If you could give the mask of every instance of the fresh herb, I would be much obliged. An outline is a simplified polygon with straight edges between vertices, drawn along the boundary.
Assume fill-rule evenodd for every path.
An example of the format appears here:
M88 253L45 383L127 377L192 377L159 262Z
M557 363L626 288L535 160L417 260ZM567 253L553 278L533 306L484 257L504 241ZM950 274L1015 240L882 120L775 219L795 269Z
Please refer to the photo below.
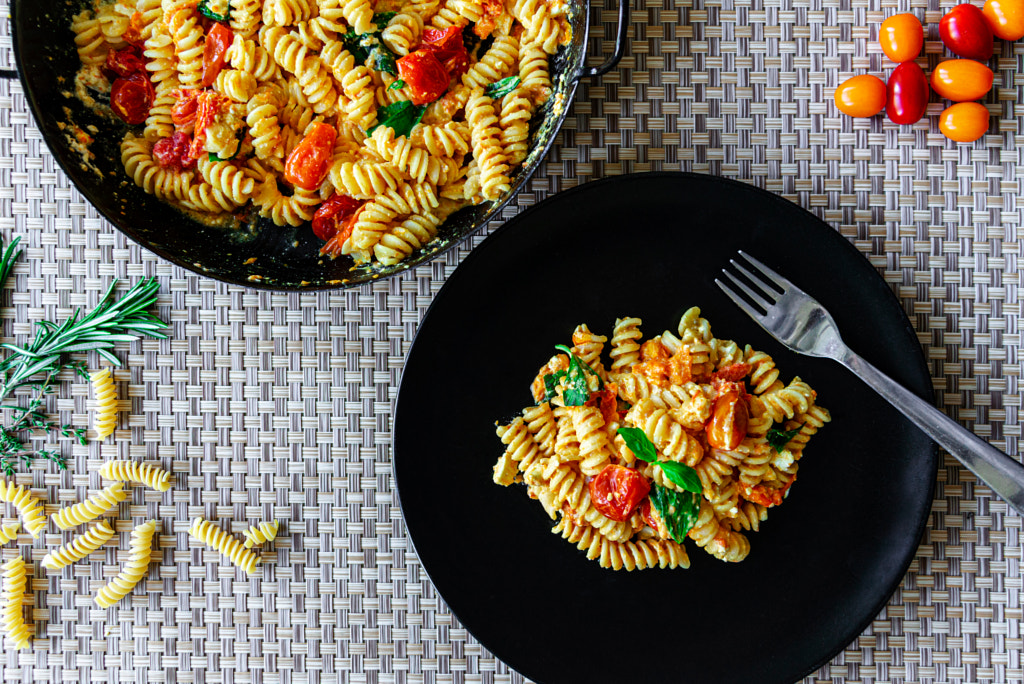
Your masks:
M586 377L586 371L598 378L599 386L604 386L594 370L575 355L570 348L564 345L556 345L555 348L568 354L569 358L569 366L565 376L566 388L563 397L566 406L582 406L589 398L590 392Z
M687 491L698 494L702 493L702 486L698 474L692 467L673 461L659 461L655 447L642 429L633 427L623 427L618 429L618 434L622 436L626 445L638 459L648 463L653 463L661 468L666 478L674 484Z
M484 94L488 97L495 99L505 96L514 90L521 82L520 76L510 76L491 84L484 90Z
M198 10L201 15L218 22L227 22L230 18L230 7L226 0L201 0L198 4ZM215 4L220 6L216 8L212 7ZM220 12L216 11L220 8Z
M340 36L340 38L346 49L351 53L358 64L363 64L368 59L371 45L366 45L363 43L371 43L366 39L374 34L358 34L353 30Z
M803 424L789 431L783 431L773 428L768 430L766 434L766 440L768 444L774 448L777 453L779 452L799 433L803 426Z
M695 524L699 516L701 494L690 492L678 492L654 483L649 496L651 504L665 524L669 534L676 543L682 544L688 532Z
M387 90L398 90L403 89L407 85L404 80L398 79L391 83Z
M87 379L89 375L83 362L68 359L66 355L94 350L113 364L120 366L120 361L111 351L117 342L135 341L141 335L162 339L167 324L146 311L156 300L159 283L154 279L146 279L136 284L118 300L110 302L117 280L113 282L94 310L83 316L76 310L71 317L59 325L48 321L40 321L35 335L25 347L7 343L0 346L11 352L0 364L0 402L10 399L19 388L32 388L32 396L26 406L6 405L0 407L12 411L15 417L11 424L0 426L0 469L10 476L19 461L28 465L35 456L53 460L63 469L63 457L51 450L31 451L17 434L29 430L57 431L63 437L75 439L85 445L85 430L68 425L60 425L50 420L45 413L43 404L46 396L54 392L54 383L61 371L70 370ZM0 288L11 269L12 262L21 253L13 251L16 240L0 257Z
M412 130L421 120L426 110L426 105L415 105L409 101L399 101L378 109L377 114L379 123L366 130L367 135L371 135L379 126L386 126L392 128L395 132L396 137L406 136L410 135Z
M396 76L398 75L398 69L395 55L388 49L381 44L372 48L369 54L370 68Z
M381 12L373 14L373 23L377 25L378 29L381 29L382 25L385 26L397 15L397 12L391 11L389 12Z
M557 372L545 375L543 379L545 386L545 401L550 401L557 396L557 388L560 381L566 376L566 371L562 370L557 371Z

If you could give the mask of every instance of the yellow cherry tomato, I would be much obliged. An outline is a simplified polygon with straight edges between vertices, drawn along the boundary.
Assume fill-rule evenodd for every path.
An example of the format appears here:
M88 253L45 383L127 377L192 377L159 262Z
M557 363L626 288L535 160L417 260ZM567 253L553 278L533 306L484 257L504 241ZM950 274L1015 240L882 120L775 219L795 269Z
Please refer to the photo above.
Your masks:
M931 87L940 97L958 102L971 101L981 99L991 89L993 81L993 72L987 67L979 62L968 59L952 59L941 62L937 65L931 76Z
M853 117L869 117L875 115L885 107L886 101L886 84L880 79L872 75L860 75L849 78L836 89L834 96L836 106L843 113Z
M986 0L982 11L995 36L1004 40L1015 41L1024 37L1024 0Z
M939 123L940 131L947 137L957 142L972 142L983 136L988 131L990 114L985 106L976 102L962 102L953 105L944 110L940 116Z
M882 24L879 31L879 41L883 51L893 62L900 63L916 59L920 53L924 43L923 27L915 15L907 13L890 16Z

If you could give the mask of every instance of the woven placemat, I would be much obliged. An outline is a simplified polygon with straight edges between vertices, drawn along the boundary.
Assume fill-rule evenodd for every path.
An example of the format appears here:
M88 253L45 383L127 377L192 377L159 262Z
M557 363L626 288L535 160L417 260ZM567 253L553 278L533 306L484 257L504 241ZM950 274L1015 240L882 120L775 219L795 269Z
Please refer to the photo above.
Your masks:
M20 552L36 563L31 598L37 638L31 651L0 650L0 682L520 682L523 678L492 656L453 618L428 581L407 539L390 478L391 413L405 354L423 313L448 275L484 233L438 260L397 278L348 292L280 295L226 286L171 266L126 239L98 216L57 168L29 114L19 84L0 81L0 235L23 235L27 248L0 308L3 340L24 339L35 319L67 317L75 306L93 306L112 279L156 275L163 285L158 314L174 323L170 340L140 342L117 350L126 365L114 373L127 411L114 441L81 447L60 443L71 464L68 473L43 464L18 477L54 505L78 500L101 483L94 470L102 460L117 457L156 459L174 470L178 488L164 496L149 490L121 508L121 548L133 523L155 516L162 521L158 570L114 612L93 609L89 592L118 571L125 554L112 546L60 575L38 572L45 543L27 538L0 549L4 560ZM1021 156L1017 102L1024 98L1024 46L1000 43L996 85L986 101L994 115L991 133L975 145L955 145L938 133L933 116L912 127L839 117L830 102L833 86L853 73L886 74L887 65L872 37L885 15L911 10L928 21L927 61L938 61L937 20L954 2L804 0L634 0L629 52L617 70L583 87L549 158L505 217L568 187L607 175L674 168L738 178L780 194L822 217L865 253L897 292L927 351L940 405L952 416L1012 454L1018 448L1019 249ZM1020 519L949 457L944 457L926 537L900 589L865 633L806 682L1023 682ZM279 517L286 527L261 571L249 580L188 542L188 519L201 514L239 531L246 520ZM87 424L89 387L71 379L51 405L61 420ZM592 53L610 53L616 10L593 8ZM0 68L11 64L9 26L0 25Z

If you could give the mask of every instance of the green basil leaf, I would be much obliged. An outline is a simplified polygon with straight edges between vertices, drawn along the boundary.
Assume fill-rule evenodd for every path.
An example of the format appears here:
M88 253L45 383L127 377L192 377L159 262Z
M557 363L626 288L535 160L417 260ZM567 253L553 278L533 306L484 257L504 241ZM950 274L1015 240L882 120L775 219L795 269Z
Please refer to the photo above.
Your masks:
M390 11L392 12L381 12L373 14L373 23L377 25L379 31L383 29L397 14L397 12Z
M661 468L667 479L676 485L690 492L700 494L702 491L702 485L699 477L695 469L684 464L673 461L658 461L657 464Z
M556 345L556 349L566 352L569 357L569 366L566 376L566 387L562 397L566 406L583 406L590 396L590 391L586 379L584 368L594 372L585 364L565 345Z
M649 496L651 504L665 523L671 538L679 544L683 543L689 530L695 525L699 516L701 495L690 492L678 492L654 483Z
M557 396L557 387L560 380L567 375L565 371L561 370L554 373L545 375L544 377L545 391L545 401L550 401Z
M399 79L392 82L388 89L389 90L398 90L403 89L407 85L404 80Z
M200 14L208 18L218 22L227 22L230 18L230 9L227 1L220 2L223 8L224 12L217 12L212 6L215 0L200 0L197 8Z
M790 441L799 433L803 426L803 424L792 430L788 431L783 431L773 428L768 430L766 434L766 440L768 444L774 448L777 453L781 451L789 441Z
M634 454L638 458L643 461L650 463L657 461L657 457L656 448L646 435L642 429L634 427L623 427L618 429L618 434L622 436L627 446Z
M340 36L340 39L346 48L353 56L357 65L365 63L369 56L369 50L362 45L362 35L357 33L353 30Z
M391 127L395 132L396 137L407 136L411 134L412 130L421 120L426 110L426 105L415 105L408 101L401 101L377 109L377 114L379 123L367 130L367 135L371 135L374 130L381 126Z
M492 99L496 99L504 96L516 89L521 82L520 76L510 76L491 84L485 89L484 94Z
M386 47L378 45L369 52L370 68L396 76L398 75L398 69L395 57Z

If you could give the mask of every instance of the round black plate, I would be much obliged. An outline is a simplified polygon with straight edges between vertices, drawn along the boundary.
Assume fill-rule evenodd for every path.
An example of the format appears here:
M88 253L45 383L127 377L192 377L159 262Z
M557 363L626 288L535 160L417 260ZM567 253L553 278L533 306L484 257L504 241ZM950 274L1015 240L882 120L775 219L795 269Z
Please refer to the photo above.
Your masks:
M934 444L838 363L789 353L736 307L713 284L720 270L740 248L766 262L830 309L851 347L921 396L931 397L929 374L914 332L890 288L853 246L810 213L767 192L719 178L679 174L647 174L603 180L557 195L510 221L474 251L452 275L428 311L409 354L397 401L393 457L396 482L409 533L426 571L453 612L488 649L521 673L540 682L669 682L769 684L795 681L828 661L866 627L898 585L914 555L929 513L937 464ZM688 542L690 570L605 571L548 529L553 524L520 485L504 489L491 483L491 467L503 450L493 426L531 403L528 386L536 371L581 321L600 334L610 334L616 316L640 316L645 337L675 328L684 309L699 305L716 335L769 352L787 381L797 374L813 386L834 420L811 441L788 499L750 536L752 551L745 562L725 565Z

